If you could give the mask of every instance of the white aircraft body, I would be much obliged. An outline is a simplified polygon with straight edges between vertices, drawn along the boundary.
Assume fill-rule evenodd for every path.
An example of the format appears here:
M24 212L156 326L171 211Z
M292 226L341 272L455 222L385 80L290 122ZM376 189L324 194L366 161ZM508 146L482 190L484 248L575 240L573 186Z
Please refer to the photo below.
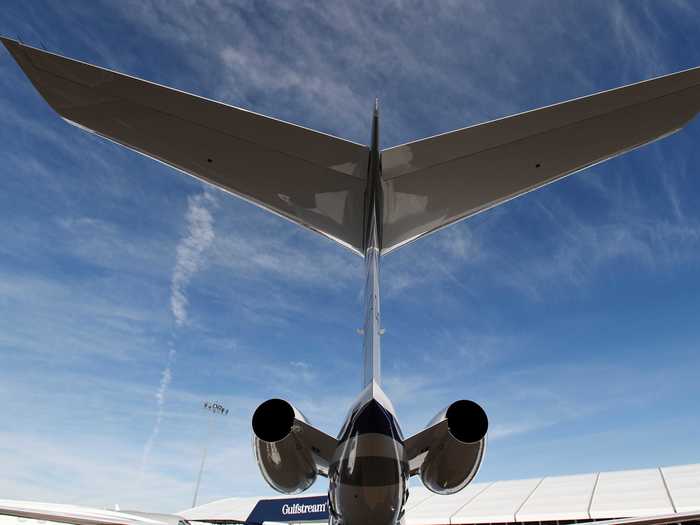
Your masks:
M54 54L3 37L3 43L49 105L66 121L155 159L323 235L366 259L363 388L336 439L314 427L288 402L277 398L262 403L253 414L254 449L262 475L273 488L287 494L299 493L310 487L318 475L329 477L329 519L332 525L395 525L403 520L410 476L419 475L426 487L439 495L461 491L475 476L485 452L488 419L477 403L460 399L439 413L422 432L404 439L393 406L381 388L379 270L381 256L435 231L590 166L673 133L683 127L700 109L700 67L382 150L379 146L379 111L375 105L369 146L349 141ZM611 521L610 524L657 525L700 519L699 513ZM42 513L43 519L77 523L49 510ZM0 513L22 515L8 505ZM110 518L115 525L133 525L127 521Z

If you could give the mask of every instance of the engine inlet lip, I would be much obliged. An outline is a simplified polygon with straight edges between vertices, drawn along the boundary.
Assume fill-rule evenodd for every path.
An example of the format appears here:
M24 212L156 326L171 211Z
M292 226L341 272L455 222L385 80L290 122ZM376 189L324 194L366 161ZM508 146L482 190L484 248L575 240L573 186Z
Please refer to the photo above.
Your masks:
M285 438L290 432L294 423L295 417L295 413L293 408L287 401L280 399L271 399L264 402L255 410L252 420L252 426L254 434L263 441L270 442L276 442Z

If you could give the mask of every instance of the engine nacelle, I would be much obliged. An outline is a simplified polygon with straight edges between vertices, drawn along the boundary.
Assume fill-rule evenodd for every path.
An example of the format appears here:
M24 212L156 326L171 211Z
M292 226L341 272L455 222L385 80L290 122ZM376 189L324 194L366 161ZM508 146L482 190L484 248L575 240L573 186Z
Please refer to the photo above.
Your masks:
M255 456L262 475L271 487L280 492L287 494L298 494L310 487L316 479L317 468L308 447L303 442L303 436L299 431L298 421L306 423L304 416L289 403L281 399L270 399L259 406L254 413L252 420Z
M438 494L453 494L465 487L475 476L481 464L486 446L486 435L488 428L488 419L483 409L473 401L461 400L453 403L434 418L429 426L446 421L445 431L436 433L434 441L420 467L421 480L428 489Z

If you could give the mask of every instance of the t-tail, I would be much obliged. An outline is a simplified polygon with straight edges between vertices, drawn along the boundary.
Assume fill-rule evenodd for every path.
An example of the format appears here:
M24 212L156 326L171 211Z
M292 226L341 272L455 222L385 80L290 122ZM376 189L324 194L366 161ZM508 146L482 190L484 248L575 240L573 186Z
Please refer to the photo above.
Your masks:
M333 525L394 525L402 520L409 476L420 475L425 486L440 495L458 492L475 477L485 450L488 421L483 410L474 401L456 401L442 411L419 434L403 439L393 408L380 387L380 336L379 257L451 224L598 163L677 131L700 111L700 67L382 150L379 146L379 107L375 102L370 147L64 57L5 38L0 39L49 105L67 122L157 160L325 236L366 259L363 390L353 404L337 439L315 428L289 402L274 398L261 404L253 414L254 449L262 475L275 490L291 494L305 491L319 475L329 477L329 516Z

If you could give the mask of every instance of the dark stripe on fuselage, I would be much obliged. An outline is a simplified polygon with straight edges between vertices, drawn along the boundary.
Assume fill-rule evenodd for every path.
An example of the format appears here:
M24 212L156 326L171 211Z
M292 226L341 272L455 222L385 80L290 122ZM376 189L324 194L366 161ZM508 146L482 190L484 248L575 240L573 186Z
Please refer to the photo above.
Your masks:
M341 444L352 436L374 433L381 434L391 437L400 443L403 443L403 436L399 427L393 415L374 399L372 399L352 414L350 424L347 425L343 433L338 439Z
M362 487L373 487L393 485L398 484L401 478L406 476L408 469L408 464L404 462L399 462L396 458L368 456L354 458L351 463L346 459L342 460L338 463L331 464L331 471L337 472L339 484Z

